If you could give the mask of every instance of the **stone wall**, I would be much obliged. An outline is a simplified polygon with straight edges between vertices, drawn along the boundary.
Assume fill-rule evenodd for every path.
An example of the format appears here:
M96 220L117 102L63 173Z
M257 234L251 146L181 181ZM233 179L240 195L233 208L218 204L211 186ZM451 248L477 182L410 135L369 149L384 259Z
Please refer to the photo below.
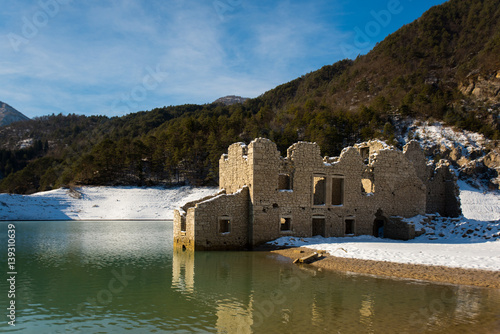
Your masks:
M402 218L398 217L391 217L387 220L383 237L387 238L399 240L407 240L415 238L415 226L402 221Z
M436 166L427 162L425 155L417 141L410 141L404 148L405 157L412 163L419 177L426 186L427 190L426 197L426 213L438 213L442 216L451 217L457 217L461 215L461 208L456 175L451 170L449 164L444 160L439 161Z
M174 223L174 237L177 244L187 248L200 250L225 249L239 249L256 246L283 236L309 237L315 235L342 237L348 235L377 235L380 227L384 227L387 233L399 239L414 238L415 230L400 220L386 217L410 217L425 213L429 206L429 194L435 208L446 209L448 213L456 213L455 182L449 178L453 175L444 164L433 174L434 178L430 181L429 176L434 169L427 166L425 157L417 143L409 143L403 152L378 141L373 141L344 149L338 158L321 157L319 146L315 143L299 142L288 148L286 157L282 157L275 144L267 139L257 138L248 145L237 143L230 146L227 154L220 158L220 188L227 193L192 203L183 207L184 215L176 211ZM179 229L185 218L186 232Z
M461 211L459 193L459 189L456 180L456 176L449 168L449 164L444 161L440 161L427 182L427 186L429 189L427 196L427 213L438 213L442 216L449 217L457 217L461 215Z
M246 185L248 186L252 184L251 176L252 172L251 163L248 156L248 147L243 143L234 143L228 147L228 154L223 154L219 161L219 188L224 190L229 194L234 193Z
M174 216L174 240L177 247L193 250L213 250L242 249L248 247L248 212L249 198L248 187L244 186L243 188L232 194L220 194L199 203L188 209L184 218L177 209ZM182 219L186 219L186 231L182 233L180 226Z

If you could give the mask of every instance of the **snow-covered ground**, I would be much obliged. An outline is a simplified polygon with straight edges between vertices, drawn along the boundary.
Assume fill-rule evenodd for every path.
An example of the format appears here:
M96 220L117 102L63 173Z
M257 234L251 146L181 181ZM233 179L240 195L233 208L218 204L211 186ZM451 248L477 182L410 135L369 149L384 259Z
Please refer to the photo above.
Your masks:
M320 250L327 250L330 254L341 257L394 262L482 269L500 271L500 192L496 191L487 192L473 187L463 181L459 181L460 193L463 216L459 219L435 218L431 223L419 222L423 217L416 217L415 222L416 227L422 227L426 230L425 234L413 240L407 241L397 241L385 239L380 239L370 236L362 236L347 238L324 238L320 237L304 238L282 237L270 243L278 245L302 246ZM414 121L406 135L411 132L423 148L443 147L449 149L459 148L461 156L469 156L472 151L480 152L489 141L479 134L467 131L455 129L438 122L420 122ZM408 141L408 137L400 139Z
M460 182L463 216L459 219L437 218L430 224L422 224L427 233L411 241L397 241L364 236L345 238L301 238L285 237L272 242L281 245L294 245L326 250L336 256L385 261L483 269L500 271L500 192L486 192L473 188L464 182ZM29 195L18 195L0 194L0 220L95 220L146 219L172 219L174 209L187 202L217 193L217 188L178 187L169 189L155 188L121 187L83 187L75 189L80 193L71 192L67 189L61 189Z
M419 122L415 121L410 128L415 136L424 148L436 145L441 145L449 149L453 149L455 147L462 147L462 155L467 155L472 151L480 149L490 141L481 134L464 130L458 130L453 127L444 125L440 122Z
M500 194L496 192L485 192L475 189L464 182L460 181L460 196L462 204L463 216L458 219L451 219L437 216L431 223L420 224L426 229L426 234L409 241L399 241L376 238L372 236L362 236L346 238L327 238L319 237L305 238L283 237L270 243L278 245L301 246L321 250L326 250L329 254L340 257L392 262L431 265L500 271Z
M217 192L217 188L195 188L186 186L166 189L162 188L116 187L85 187L77 188L78 193L72 192L67 189L59 189L46 192L42 192L31 195L18 195L0 194L0 220L114 220L139 219L143 220L154 219L166 220L173 219L173 210L187 202L211 195Z
M457 181L460 188L460 195L462 212L465 217L469 219L483 220L485 221L500 220L500 192L496 191L485 192L477 189L462 181Z

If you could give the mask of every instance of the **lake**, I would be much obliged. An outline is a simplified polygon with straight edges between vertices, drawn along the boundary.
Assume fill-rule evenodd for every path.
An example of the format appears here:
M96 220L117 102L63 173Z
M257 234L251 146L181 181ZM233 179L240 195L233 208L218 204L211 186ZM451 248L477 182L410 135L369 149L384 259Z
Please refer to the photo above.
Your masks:
M185 252L173 250L172 222L120 221L59 221L55 222L11 222L15 228L15 284L15 298L7 297L10 288L7 251L9 222L0 222L2 253L0 264L5 278L0 281L2 318L0 332L40 333L311 333L500 333L500 290L438 284L409 280L394 280L349 273L330 272L306 266L301 267L291 264L289 259L265 252ZM15 300L15 327L9 325L9 302Z

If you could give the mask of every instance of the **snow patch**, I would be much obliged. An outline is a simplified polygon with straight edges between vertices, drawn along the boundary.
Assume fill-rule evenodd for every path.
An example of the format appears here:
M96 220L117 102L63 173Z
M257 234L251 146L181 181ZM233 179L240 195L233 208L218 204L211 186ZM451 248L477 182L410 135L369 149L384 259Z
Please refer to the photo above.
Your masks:
M218 188L198 188L186 186L166 189L162 188L114 187L83 187L75 189L80 193L80 196L74 196L75 192L70 192L66 189L59 189L28 195L18 195L0 194L0 220L101 220L152 219L169 220L173 219L173 210L187 202L197 200L217 193Z
M459 181L460 190L460 196L462 203L463 216L458 218L450 218L428 215L421 215L404 219L404 221L414 224L416 231L425 230L425 234L408 241L402 241L376 238L372 236L362 236L338 238L326 238L318 236L310 238L282 237L270 242L270 245L304 247L320 250L325 250L331 255L339 257L412 264L431 265L500 271L500 195L496 192L482 192L470 186L466 182Z

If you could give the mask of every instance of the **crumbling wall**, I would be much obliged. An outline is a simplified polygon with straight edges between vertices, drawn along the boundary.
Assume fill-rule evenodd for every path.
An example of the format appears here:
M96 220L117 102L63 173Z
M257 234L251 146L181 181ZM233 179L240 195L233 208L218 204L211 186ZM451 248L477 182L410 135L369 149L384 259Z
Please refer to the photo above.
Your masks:
M449 165L446 161L440 161L427 183L429 190L427 196L427 213L438 213L442 216L449 217L457 217L461 215L461 210L458 186L456 182L456 175L450 170Z
M203 202L197 204L193 210L196 223L195 232L195 250L213 250L240 249L248 247L248 216L249 194L247 186L232 194L224 194ZM229 229L224 229L225 221L229 221Z
M444 160L438 162L437 166L433 166L432 164L428 164L425 155L418 142L412 140L404 148L405 157L412 163L419 177L426 186L427 190L426 195L426 213L438 213L442 216L451 217L457 217L461 215L461 207L459 195L459 190L455 173L451 170L448 162Z
M252 184L251 176L252 172L252 164L248 156L248 147L243 143L234 143L228 147L228 154L222 155L219 161L219 188L224 190L229 194L236 192L244 186Z
M396 216L409 217L425 213L426 199L426 187L417 175L413 166L405 157L401 151L385 149L378 152L371 166L374 172L375 193L374 194L377 204L387 215Z
M174 237L174 247L182 248L184 250L195 250L195 229L194 212L194 208L189 208L187 212L178 210L174 211L173 233Z
M391 148L388 144L379 140L370 140L370 141L357 144L353 146L359 153L363 160L367 163L369 162L370 157L377 153L381 150Z
M423 183L427 183L433 168L428 166L424 151L421 148L420 144L416 141L412 140L405 145L403 149L404 154L406 158L412 163L416 173Z
M317 143L299 142L288 148L286 158L282 157L275 144L267 139L257 138L248 145L237 143L230 146L227 154L220 158L220 187L227 193L190 203L182 208L186 213L176 211L174 222L174 236L176 243L184 247L201 250L234 249L253 247L282 236L309 237L315 235L342 237L348 235L377 235L383 226L386 231L386 236L406 240L414 237L415 233L411 226L394 217L411 217L435 209L450 215L460 211L460 207L454 194L458 194L453 174L444 163L434 172L434 168L427 166L425 157L417 142L412 142L405 146L404 153L378 141L373 141L344 149L339 157L322 158ZM185 232L178 229L183 223L186 227Z
M259 138L254 140L249 144L248 151L248 155L252 170L250 190L250 216L251 222L249 227L250 239L251 245L257 245L276 238L279 228L279 215L275 205L273 208L278 190L279 178L279 171L282 159L275 143L267 139Z
M248 247L248 212L249 198L248 187L244 186L243 188L232 194L219 194L203 201L199 201L193 206L188 208L185 213L178 210L174 211L174 243L177 248L181 248L189 250L211 250L242 249ZM186 228L183 232L181 227L184 219L186 223Z

